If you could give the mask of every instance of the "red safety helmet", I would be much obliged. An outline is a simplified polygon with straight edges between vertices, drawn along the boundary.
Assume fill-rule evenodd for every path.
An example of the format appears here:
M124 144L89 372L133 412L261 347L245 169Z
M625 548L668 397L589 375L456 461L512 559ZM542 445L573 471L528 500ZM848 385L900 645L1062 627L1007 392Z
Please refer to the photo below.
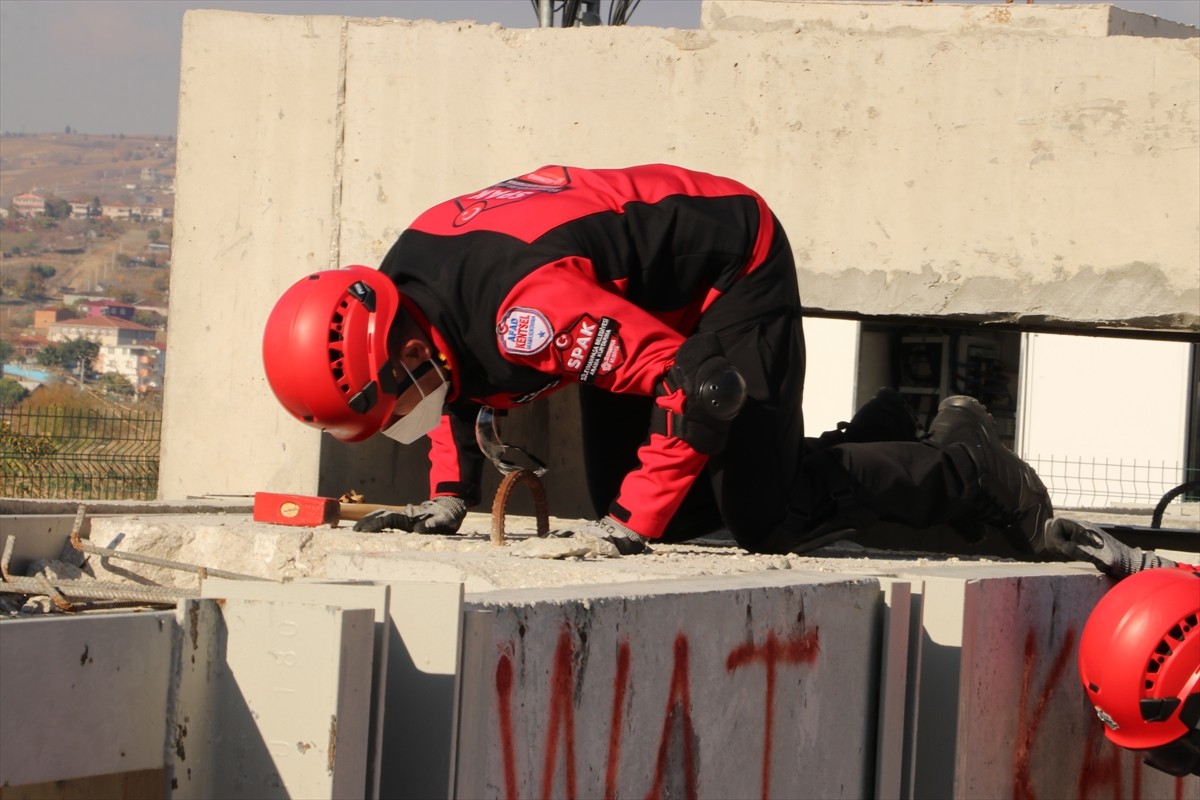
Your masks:
M1080 641L1079 668L1083 685L1105 727L1106 738L1121 747L1138 751L1149 765L1174 775L1200 774L1200 572L1185 568L1159 568L1142 571L1122 580L1101 599L1086 622Z
M381 430L391 415L397 399L397 386L387 353L388 333L400 307L400 294L390 279L376 269L357 265L311 274L292 285L277 302L267 320L263 338L263 361L268 382L279 401L297 419L347 442L361 441Z

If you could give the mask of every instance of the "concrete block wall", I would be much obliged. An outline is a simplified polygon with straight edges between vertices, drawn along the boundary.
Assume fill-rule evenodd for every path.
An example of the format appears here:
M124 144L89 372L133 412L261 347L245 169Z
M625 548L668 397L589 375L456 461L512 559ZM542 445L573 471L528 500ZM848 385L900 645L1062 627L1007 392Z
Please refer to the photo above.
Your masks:
M463 691L455 792L458 797L865 797L874 793L875 723L880 632L879 587L875 581L778 575L737 581L695 579L648 585L611 585L593 590L518 590L473 596L467 604L464 626Z
M186 600L173 612L0 623L4 797L20 797L29 784L127 771L163 775L161 797L433 797L602 796L763 797L1190 797L1200 790L1200 778L1172 779L1108 744L1075 675L1079 631L1108 581L1084 566L986 563L836 556L768 561L744 574L677 578L654 577L665 565L634 559L525 568L504 548L493 548L490 569L503 588L462 595L462 583L370 581L381 585L346 585L321 574L301 583L211 581L205 600ZM369 741L383 689L382 780L374 793ZM635 582L585 583L590 566L599 572L626 563ZM259 550L273 546L268 526L228 531L229 540L257 535ZM42 741L29 719L62 721L50 729L70 743ZM380 594L389 594L387 632L381 630ZM382 679L380 633L392 636ZM33 630L53 634L53 640L25 638ZM238 555L208 565L232 568ZM132 528L126 546L142 545Z
M1100 6L711 2L704 5L705 29L606 28L509 30L490 25L191 11L185 16L178 140L178 195L160 491L162 498L275 490L336 494L354 487L379 503L424 498L425 454L379 442L344 448L287 418L270 394L259 364L260 329L283 288L311 270L356 263L377 264L406 223L434 202L550 161L608 166L663 160L736 176L762 191L790 231L804 301L819 314L944 316L1089 327L1124 326L1200 330L1200 188L1200 38ZM509 420L515 438L544 443L556 513L574 517L587 511L578 475L573 400L568 392Z

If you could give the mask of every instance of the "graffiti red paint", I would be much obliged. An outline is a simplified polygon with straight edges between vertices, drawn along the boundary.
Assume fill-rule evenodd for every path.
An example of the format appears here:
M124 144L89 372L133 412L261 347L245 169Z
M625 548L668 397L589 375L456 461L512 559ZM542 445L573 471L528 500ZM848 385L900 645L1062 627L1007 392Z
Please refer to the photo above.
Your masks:
M1111 797L1118 799L1123 782L1121 751L1114 747L1108 746L1098 724L1090 724L1088 728L1088 733L1084 751L1084 759L1078 779L1077 796L1082 800L1091 797L1095 790L1108 787ZM1140 797L1140 771L1135 768L1134 781L1134 798Z
M661 800L663 796L680 794L688 800L697 798L698 769L690 692L689 642L686 634L678 633L673 644L673 663L653 776L646 800ZM564 624L557 641L552 664L549 705L540 796L577 797L574 706L576 685L575 664L575 637L569 626ZM776 678L779 664L811 664L819 654L818 632L800 630L784 641L772 630L761 643L749 642L735 647L726 657L726 670L731 673L749 665L762 664L766 672L764 748L761 785L764 798L769 796ZM495 679L505 795L508 800L518 800L517 769L512 696L514 686L512 642L504 647L497 661ZM626 639L617 644L604 791L605 800L616 800L626 697L631 678L631 649ZM562 746L564 786L556 793L554 782L558 773L560 742Z
M1028 713L1033 671L1037 656L1035 635L1033 630L1028 631L1024 645L1024 663L1017 730L1018 739L1013 758L1013 769L1014 779L1012 797L1016 800L1036 800L1031 779L1031 759L1032 747L1045 716L1047 706L1067 666L1075 641L1075 631L1073 627L1068 629L1053 660L1049 673L1037 699L1031 714Z
M662 800L672 734L677 731L682 741L683 759L684 795L687 800L694 800L697 796L695 755L693 751L694 731L691 714L690 691L690 679L688 659L688 641L686 636L680 632L674 641L674 660L664 722L661 732L653 785L646 800Z
M618 646L616 672L614 683L614 694L610 719L610 732L605 783L605 800L616 800L616 786L620 757L620 743L626 692L629 680L630 662L630 647L627 640L622 640Z
M504 768L504 778L506 797L510 800L518 800L515 767L515 755L511 703L511 692L513 684L512 660L507 652L501 654L497 663L495 680L499 709L499 726Z
M743 666L758 663L764 664L766 669L765 716L761 787L761 795L764 800L770 796L770 777L773 745L774 699L777 664L806 664L814 661L819 651L818 630L802 631L781 643L773 631L769 631L765 640L760 646L752 642L741 645L730 652L726 664L727 671L732 672Z
M565 745L564 753L566 789L565 797L576 798L574 700L574 639L568 626L564 626L560 633L554 654L548 727L545 749L546 756L543 768L542 797L563 796L553 793L553 780L557 764L557 748L560 728Z

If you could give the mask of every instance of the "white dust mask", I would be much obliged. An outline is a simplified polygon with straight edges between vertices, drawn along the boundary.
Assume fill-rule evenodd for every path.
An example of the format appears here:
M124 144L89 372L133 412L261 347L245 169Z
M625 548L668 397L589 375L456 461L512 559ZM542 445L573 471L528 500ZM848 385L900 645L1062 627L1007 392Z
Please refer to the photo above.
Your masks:
M437 427L441 418L444 402L450 385L441 369L431 358L427 363L434 369L442 380L441 384L427 394L422 389L416 375L401 362L401 366L408 375L412 383L423 396L410 412L382 431L384 435L403 444L411 444ZM417 370L422 373L428 370Z

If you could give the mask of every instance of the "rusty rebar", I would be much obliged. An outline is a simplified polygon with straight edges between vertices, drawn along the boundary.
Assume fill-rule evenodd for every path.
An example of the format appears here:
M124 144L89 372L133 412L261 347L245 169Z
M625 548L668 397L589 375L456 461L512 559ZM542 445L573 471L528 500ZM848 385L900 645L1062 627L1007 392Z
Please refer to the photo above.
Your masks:
M505 537L504 527L507 505L517 485L522 484L528 486L533 499L538 536L546 536L549 532L548 502L543 482L531 470L519 469L505 475L496 492L492 508L491 542L498 546L504 545Z
M112 600L173 605L180 600L199 597L198 591L168 587L154 587L117 584L94 581L80 581L57 579L51 582L42 574L36 578L13 576L0 583L0 593L32 595L54 595L47 591L47 587L60 593L60 597L84 599Z

